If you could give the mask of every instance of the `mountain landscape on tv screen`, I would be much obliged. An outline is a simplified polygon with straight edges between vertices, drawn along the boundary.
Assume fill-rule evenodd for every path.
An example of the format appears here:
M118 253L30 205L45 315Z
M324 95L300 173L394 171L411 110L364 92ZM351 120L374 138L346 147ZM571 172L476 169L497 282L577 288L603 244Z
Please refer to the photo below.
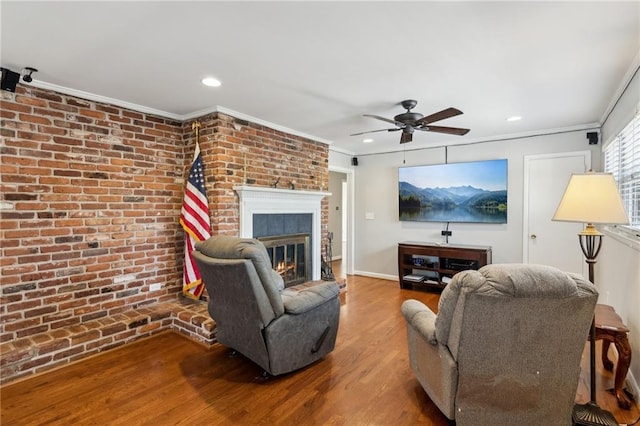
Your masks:
M400 181L399 186L399 208L400 220L411 221L465 222L488 223L506 223L507 205L507 190L492 191L474 187L469 185L444 188L437 187L433 188L420 188L406 182Z

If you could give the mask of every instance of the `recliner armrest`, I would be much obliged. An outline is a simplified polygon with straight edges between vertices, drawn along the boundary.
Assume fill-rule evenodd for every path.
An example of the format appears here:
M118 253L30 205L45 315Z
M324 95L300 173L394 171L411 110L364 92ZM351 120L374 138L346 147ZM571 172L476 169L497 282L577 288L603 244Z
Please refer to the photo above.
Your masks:
M426 305L419 301L412 299L408 299L402 305L401 310L408 324L409 324L432 345L436 345L437 341L435 331L435 326L436 314L431 311Z
M282 300L284 305L285 313L296 315L305 313L326 302L339 296L339 286L334 282L320 281L316 281L286 288L281 292Z

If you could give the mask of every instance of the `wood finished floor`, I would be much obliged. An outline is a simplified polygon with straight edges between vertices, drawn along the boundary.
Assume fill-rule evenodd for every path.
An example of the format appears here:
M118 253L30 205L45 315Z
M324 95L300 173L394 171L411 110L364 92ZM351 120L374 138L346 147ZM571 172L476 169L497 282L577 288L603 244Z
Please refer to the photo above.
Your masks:
M219 345L207 349L177 334L165 333L50 372L7 385L0 389L2 425L21 425L52 424L69 425L110 424L189 425L212 424L351 425L446 425L450 424L428 398L409 369L405 325L400 313L400 304L409 297L421 300L433 309L437 308L438 294L398 289L396 282L349 275L347 293L341 309L341 318L336 349L322 361L295 373L266 380L260 379L261 370L242 356L229 357L227 349ZM612 396L603 391L598 394L598 403L612 411L621 424L638 418L638 408L627 411L618 409ZM577 398L587 394L588 376L583 374ZM599 387L613 386L610 372L609 377L599 378Z

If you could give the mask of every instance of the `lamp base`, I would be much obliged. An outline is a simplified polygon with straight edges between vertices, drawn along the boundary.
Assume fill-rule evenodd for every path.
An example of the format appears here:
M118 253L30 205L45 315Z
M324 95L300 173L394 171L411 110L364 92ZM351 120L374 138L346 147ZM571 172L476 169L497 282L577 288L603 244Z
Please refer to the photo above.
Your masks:
M593 426L619 426L619 424L611 413L601 408L595 402L591 402L584 404L575 404L573 409L572 418L572 425Z

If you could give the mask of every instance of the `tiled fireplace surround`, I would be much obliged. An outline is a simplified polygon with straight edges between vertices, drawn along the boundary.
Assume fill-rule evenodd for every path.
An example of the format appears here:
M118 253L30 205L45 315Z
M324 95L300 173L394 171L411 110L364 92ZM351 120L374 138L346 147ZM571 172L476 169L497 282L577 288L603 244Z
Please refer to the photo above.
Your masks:
M172 329L206 345L215 343L215 328L204 303L192 302L181 296L183 233L178 224L184 181L193 155L194 139L190 121L181 122L29 86L20 86L16 93L2 92L2 199L0 206L2 242L2 272L0 276L0 363L2 384L74 361L165 330ZM319 277L321 240L328 222L328 200L324 197L328 184L328 145L288 133L220 111L201 117L200 146L203 155L213 234L252 236L241 214L240 192L254 188L270 194L262 210L293 202L288 198L309 193L321 200L310 211L313 215L313 278ZM161 284L161 290L150 292L150 284ZM284 199L276 203L273 194L284 195Z

